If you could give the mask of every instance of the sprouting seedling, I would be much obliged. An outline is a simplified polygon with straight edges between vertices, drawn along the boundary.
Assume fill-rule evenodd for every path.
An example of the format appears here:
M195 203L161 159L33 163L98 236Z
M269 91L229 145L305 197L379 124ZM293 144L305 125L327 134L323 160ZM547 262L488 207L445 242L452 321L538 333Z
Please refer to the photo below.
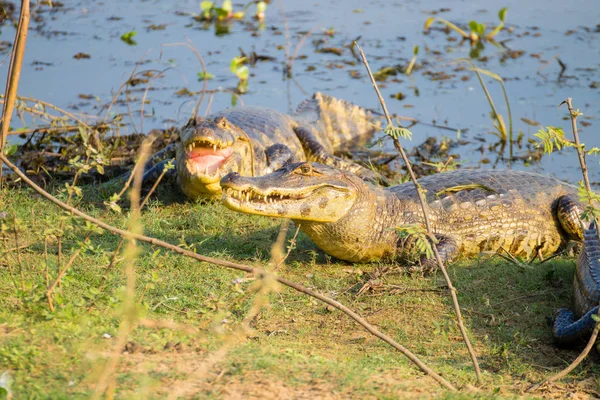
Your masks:
M436 17L431 17L426 20L424 26L426 32L433 23L433 22L437 21L445 25L456 32L464 38L462 39L468 39L472 44L477 43L483 40L493 41L493 38L503 29L506 16L507 8L505 7L499 11L498 15L500 22L491 32L486 35L485 33L486 25L473 20L469 21L469 26L470 32L468 33L449 21Z
M405 72L407 74L405 75L410 75L414 66L416 62L419 51L419 47L420 46L416 45L413 50L413 56Z

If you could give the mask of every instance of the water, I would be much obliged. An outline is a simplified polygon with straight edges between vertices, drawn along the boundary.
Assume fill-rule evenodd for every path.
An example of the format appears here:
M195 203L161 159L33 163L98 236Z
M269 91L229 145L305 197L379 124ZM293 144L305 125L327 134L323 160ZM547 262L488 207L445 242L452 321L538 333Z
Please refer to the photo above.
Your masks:
M350 52L349 44L358 37L374 71L386 66L409 63L415 45L419 45L418 68L410 77L401 74L391 78L380 88L390 111L428 123L432 122L461 130L460 138L468 142L456 150L465 166L477 166L484 158L493 165L497 157L486 148L495 141L489 106L474 73L456 68L467 64L451 63L456 59L469 56L470 45L455 33L441 32L442 24L434 23L428 35L423 33L424 22L434 10L447 9L435 15L465 27L471 18L495 27L498 9L508 6L507 25L513 32L501 31L496 38L510 50L525 52L518 58L507 57L507 49L487 43L479 55L486 60L474 60L478 67L493 71L504 78L513 114L515 136L522 130L525 144L539 128L523 122L521 118L537 121L543 125L564 127L570 138L570 127L566 107L556 107L568 96L584 114L579 132L588 147L600 146L600 137L594 132L599 124L600 98L600 7L595 0L566 2L556 0L502 1L475 2L469 1L379 1L309 2L302 0L284 0L285 21L278 1L269 5L263 27L248 15L241 21L232 21L229 34L216 36L214 23L206 28L192 17L199 12L199 1L68 1L61 7L42 6L33 13L40 18L31 24L19 89L19 95L38 98L73 112L105 116L106 106L138 65L136 71L165 71L158 78L138 76L149 80L134 87L127 98L122 93L109 115L123 114L125 125L122 134L181 125L187 120L200 95L182 96L175 93L183 89L199 93L205 84L196 78L202 69L196 55L185 46L170 46L166 44L187 42L194 46L215 78L208 82L208 89L215 92L205 96L201 109L202 114L209 103L212 111L231 106L238 79L229 69L231 60L243 50L275 58L251 66L248 92L238 97L238 104L269 106L287 113L316 90L378 110L379 105L363 66ZM528 166L523 161L513 162L513 168L528 168L574 182L581 178L573 148L542 159L541 163ZM284 77L286 34L284 21L289 26L290 54L294 53L302 32L313 31L300 50L293 66L293 81ZM414 144L419 144L428 136L457 138L457 132L419 124L412 128ZM485 81L501 114L508 121L500 85L486 76ZM6 22L1 28L0 41L13 41L15 29ZM593 182L600 182L600 169L595 159L589 159ZM123 33L136 30L135 45L128 45L119 38ZM317 46L341 49L342 55L316 52ZM562 77L555 55L568 66ZM149 84L142 121L141 101ZM431 80L439 73L450 75L447 80ZM90 59L74 59L77 53L89 53ZM399 92L407 96L401 101L389 97ZM13 119L13 127L21 126L18 119ZM244 4L234 4L234 10L240 10ZM6 61L1 68L5 75L8 66ZM150 29L151 25L165 27L161 30ZM516 149L516 156L527 152ZM333 36L324 34L332 28Z

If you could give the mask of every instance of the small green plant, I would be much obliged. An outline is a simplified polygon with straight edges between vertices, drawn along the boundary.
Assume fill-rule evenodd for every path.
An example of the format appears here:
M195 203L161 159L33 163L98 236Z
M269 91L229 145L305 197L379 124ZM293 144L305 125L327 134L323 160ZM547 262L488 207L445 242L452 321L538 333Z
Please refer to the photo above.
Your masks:
M200 71L202 72L198 72L198 80L201 81L214 79L214 75L209 72L205 71Z
M427 31L432 24L437 21L445 25L456 32L464 38L462 39L468 39L473 44L477 43L483 40L492 41L497 34L503 29L506 16L507 8L505 7L498 12L499 24L490 32L485 34L486 25L473 20L469 21L469 26L470 32L468 33L449 21L436 17L431 17L426 20L424 26L424 31Z
M509 145L510 156L511 160L513 156L513 151L512 147L513 143L513 122L510 104L503 80L498 74L476 67L472 60L468 58L461 58L455 61L463 61L468 62L471 66L470 70L476 74L491 108L491 116L494 121L494 126L496 130L493 134L499 137L503 145L508 141ZM500 83L503 93L507 109L508 123L508 129L503 116L498 112L493 100L484 82L481 74L487 75Z
M132 39L134 38L132 37L136 36L137 32L135 31L129 31L120 36L121 40L129 45L135 45L138 43Z
M414 66L416 62L419 51L419 47L417 44L413 49L413 56L405 72L407 74L405 75L410 75Z
M239 79L237 87L237 91L239 94L243 94L247 92L248 86L249 68L245 65L247 61L247 57L243 56L238 56L233 58L231 62L230 67L231 72L235 74Z
M211 1L202 1L200 4L201 14L197 19L205 21L213 21L211 20L223 21L231 19L243 19L246 10L253 2L247 4L242 11L234 12L232 2L231 0L224 0L221 5L221 7L216 6L215 2Z

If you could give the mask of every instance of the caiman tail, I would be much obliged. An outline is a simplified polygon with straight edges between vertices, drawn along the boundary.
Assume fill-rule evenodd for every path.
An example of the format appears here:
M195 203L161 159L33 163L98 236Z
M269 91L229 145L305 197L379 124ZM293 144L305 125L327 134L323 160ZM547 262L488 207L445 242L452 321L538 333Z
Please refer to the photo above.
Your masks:
M596 224L592 223L589 228L584 231L584 237L583 248L578 257L574 283L573 311L565 308L558 310L555 314L553 333L555 342L565 345L579 342L588 338L595 325L593 315L598 315L600 298L600 241Z
M316 92L311 99L304 100L297 108L293 118L298 121L312 125L318 131L314 133L318 138L320 143L329 145L329 151L340 152L363 145L372 138L375 132L380 129L380 123L369 110L346 101Z

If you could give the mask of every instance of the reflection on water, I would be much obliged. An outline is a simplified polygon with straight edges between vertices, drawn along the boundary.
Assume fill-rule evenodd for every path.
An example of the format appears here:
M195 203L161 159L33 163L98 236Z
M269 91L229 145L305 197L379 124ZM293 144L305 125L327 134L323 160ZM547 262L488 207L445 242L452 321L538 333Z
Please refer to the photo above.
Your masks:
M121 92L109 115L126 114L124 133L141 131L141 101L145 97L143 131L182 125L197 102L205 82L198 79L201 66L196 55L185 46L163 46L170 43L190 42L197 50L214 78L205 83L211 92L204 97L202 113L209 104L212 111L237 104L262 105L288 112L312 92L321 91L377 110L378 103L363 67L349 48L352 41L358 37L374 70L407 65L417 44L420 48L416 65L410 77L398 72L380 84L390 110L400 115L461 130L462 145L455 149L464 165L479 165L482 160L497 161L490 146L495 140L490 109L477 78L464 64L451 62L472 53L470 43L435 23L425 35L422 24L432 15L457 23L465 30L471 19L494 26L499 8L508 7L506 29L497 34L498 47L486 43L475 62L479 67L495 72L504 78L513 113L515 136L522 131L521 146L514 154L525 158L512 164L516 168L526 168L526 146L539 128L536 124L562 126L570 133L566 109L556 106L569 95L584 114L581 127L582 140L590 146L600 146L600 136L591 134L599 123L600 94L599 9L592 0L567 3L558 0L516 1L491 1L484 3L465 1L358 1L312 3L299 0L284 0L285 20L276 1L268 7L264 24L246 16L243 20L217 24L202 22L193 16L200 14L199 1L79 1L35 11L25 56L19 94L41 99L74 112L103 116L118 88L130 79L129 92ZM577 159L570 150L547 157L531 168L573 181L579 180ZM245 94L239 95L238 78L230 69L232 59L242 53L253 56ZM431 136L457 138L457 132L419 123L412 128L415 145ZM484 78L498 109L505 119L507 115L501 88L492 78ZM13 41L14 28L6 22L0 30L0 52L7 54L10 49L1 43ZM284 76L286 58L294 58L292 81ZM590 161L593 181L600 181L595 161ZM120 39L123 34L135 31L134 44Z

